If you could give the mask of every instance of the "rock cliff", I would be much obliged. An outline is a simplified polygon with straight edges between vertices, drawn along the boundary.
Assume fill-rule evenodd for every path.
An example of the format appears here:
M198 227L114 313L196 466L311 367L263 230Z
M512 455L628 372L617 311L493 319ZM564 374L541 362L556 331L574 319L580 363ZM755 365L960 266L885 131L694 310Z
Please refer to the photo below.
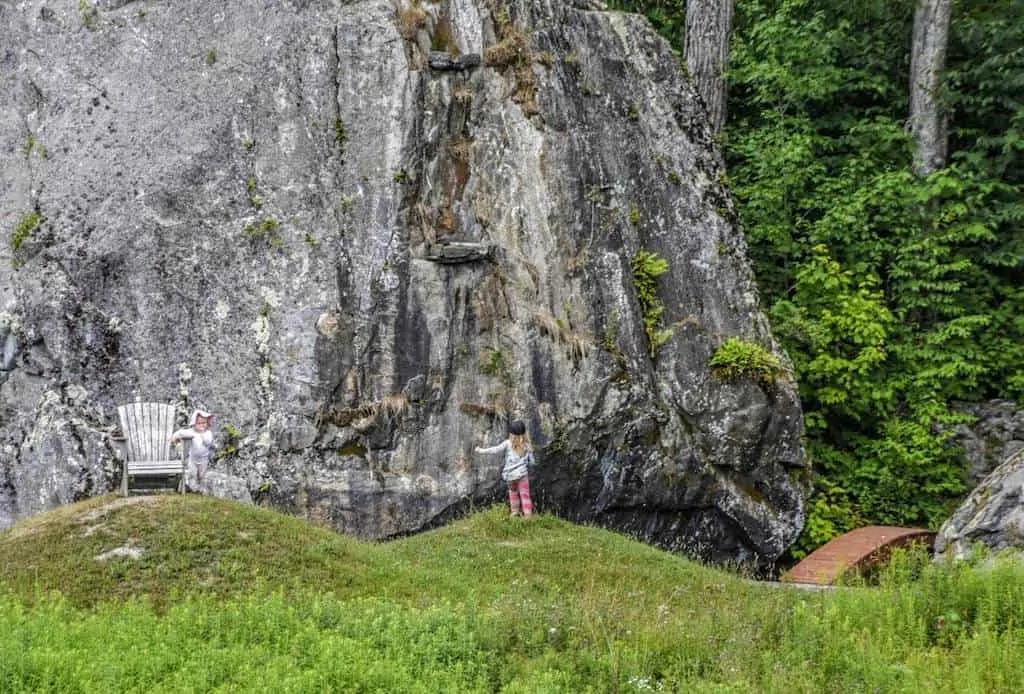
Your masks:
M1018 452L1024 449L1024 411L1010 400L991 400L978 403L960 403L956 409L971 417L973 421L971 425L962 424L957 426L954 432L953 440L964 452L972 485L978 484L997 467Z
M379 538L413 532L500 497L499 461L472 454L473 445L501 440L509 416L527 419L541 460L534 486L541 508L718 561L769 563L789 546L804 525L807 470L796 390L762 315L717 151L678 58L642 18L560 0L447 0L415 3L248 0L233 2L0 1L0 222L8 237L0 247L0 525L61 503L116 488L119 472L115 406L137 398L214 409L221 452L214 466L221 487L358 536ZM708 362L731 336L780 356L784 373L722 376ZM667 260L667 272L635 276L643 258Z

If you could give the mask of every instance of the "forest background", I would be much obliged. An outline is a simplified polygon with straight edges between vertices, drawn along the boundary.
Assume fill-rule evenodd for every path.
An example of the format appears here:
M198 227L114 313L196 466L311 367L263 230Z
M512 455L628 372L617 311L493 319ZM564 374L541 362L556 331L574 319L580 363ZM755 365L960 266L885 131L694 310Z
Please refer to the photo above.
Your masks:
M844 531L870 523L939 528L970 488L965 456L950 440L956 425L972 421L960 404L999 398L1021 402L1024 390L1024 0L612 0L613 8L644 13L679 51L709 105L752 260L763 305L796 370L815 475L808 523L793 553L797 558Z

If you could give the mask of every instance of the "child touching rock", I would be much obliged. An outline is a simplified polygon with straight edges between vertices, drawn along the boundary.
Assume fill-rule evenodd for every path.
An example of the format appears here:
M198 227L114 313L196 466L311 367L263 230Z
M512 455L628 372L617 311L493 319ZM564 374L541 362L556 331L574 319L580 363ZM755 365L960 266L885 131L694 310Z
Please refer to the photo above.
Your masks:
M474 452L483 454L504 453L504 460L501 477L507 482L511 516L518 516L521 512L524 517L532 517L533 507L529 484L529 470L534 466L534 457L531 443L524 424L521 420L515 420L510 424L508 438L495 446L487 447L476 447Z

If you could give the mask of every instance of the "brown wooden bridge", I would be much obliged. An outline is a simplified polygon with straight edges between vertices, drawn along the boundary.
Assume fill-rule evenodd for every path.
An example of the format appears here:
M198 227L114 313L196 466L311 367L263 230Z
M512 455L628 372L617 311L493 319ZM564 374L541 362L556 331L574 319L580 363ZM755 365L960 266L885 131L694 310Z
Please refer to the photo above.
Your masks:
M781 577L782 582L819 585L831 585L843 577L855 572L862 572L888 559L893 549L916 544L931 546L937 533L925 529L884 526L869 526L854 530L832 540L814 551Z

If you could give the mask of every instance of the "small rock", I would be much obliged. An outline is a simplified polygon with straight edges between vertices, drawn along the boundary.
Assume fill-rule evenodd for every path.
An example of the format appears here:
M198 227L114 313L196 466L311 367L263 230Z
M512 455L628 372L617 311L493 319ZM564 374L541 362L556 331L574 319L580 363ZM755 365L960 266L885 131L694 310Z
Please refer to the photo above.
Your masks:
M100 561L105 561L113 558L126 557L133 559L140 559L145 552L142 548L130 546L126 546L117 547L95 556L93 560Z

